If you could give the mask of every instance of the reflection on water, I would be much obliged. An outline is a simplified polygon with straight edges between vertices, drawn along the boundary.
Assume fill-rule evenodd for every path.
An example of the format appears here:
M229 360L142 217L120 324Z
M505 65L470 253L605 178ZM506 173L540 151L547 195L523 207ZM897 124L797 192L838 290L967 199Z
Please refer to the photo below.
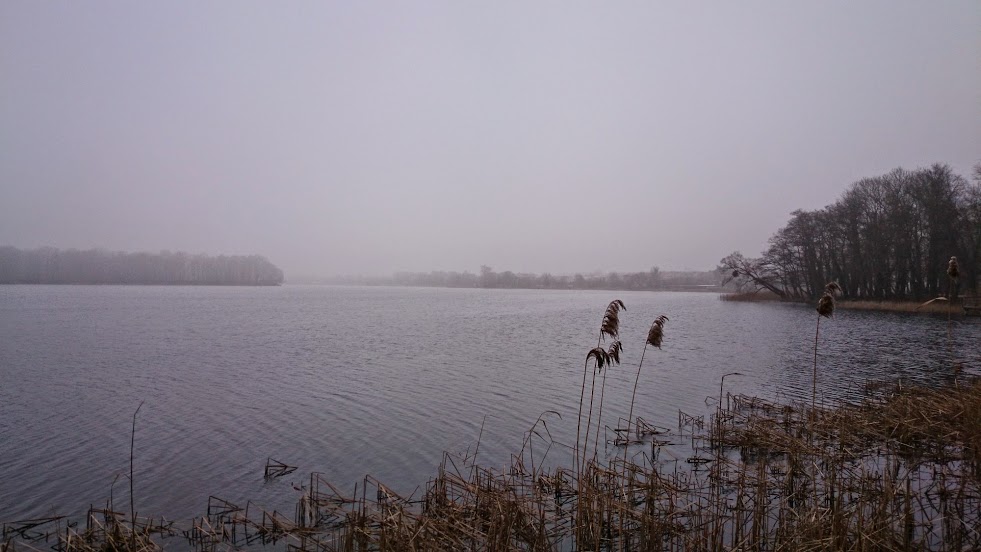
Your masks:
M116 476L128 472L130 422L137 405L145 399L137 424L135 485L138 510L179 519L201 514L211 493L238 503L250 499L271 509L295 504L290 476L266 483L261 475L268 456L298 466L295 483L317 470L339 485L352 485L368 473L406 494L432 476L444 450L461 452L474 447L485 415L479 462L503 466L542 411L556 410L562 417L548 422L552 437L565 444L574 443L584 355L595 344L603 312L610 299L623 298L627 308L621 315L622 365L609 371L603 417L606 424L626 415L637 365L651 320L659 314L668 314L663 350L647 351L634 413L659 425L673 427L679 412L707 412L714 406L722 373L741 372L726 379L726 390L774 399L810 398L815 312L800 305L726 303L711 294L478 290L288 286L277 288L0 286L0 521L57 513L75 515L106 500ZM819 354L819 396L826 404L857 397L866 382L903 378L928 384L951 378L946 318L838 310L835 320L822 320ZM968 372L981 373L980 319L964 319L954 326L955 350ZM128 482L120 476L114 495L128 494ZM563 462L563 449L558 446L549 458Z

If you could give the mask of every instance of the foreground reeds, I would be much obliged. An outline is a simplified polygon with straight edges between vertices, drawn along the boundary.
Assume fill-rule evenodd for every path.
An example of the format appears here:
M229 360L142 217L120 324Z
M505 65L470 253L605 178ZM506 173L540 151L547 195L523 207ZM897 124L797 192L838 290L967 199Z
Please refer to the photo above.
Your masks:
M653 321L648 334L638 367L632 392L628 415L626 422L627 426L624 431L625 435L622 440L623 444L629 443L631 430L635 425L633 418L633 411L639 379L648 345L661 349L664 333L664 324L670 319L664 315L660 315Z
M679 426L673 434L632 446L625 460L617 457L606 464L586 461L579 476L563 467L544 467L527 446L504 468L496 471L448 454L420 497L402 497L369 476L345 493L314 472L292 515L266 511L251 503L237 505L212 496L204 516L183 527L163 520L131 519L110 507L90 510L85 523L75 527L56 517L3 525L3 552L49 549L70 552L121 550L159 550L162 537L177 538L195 550L212 551L275 543L290 551L531 550L981 550L981 381L974 380L936 389L898 385L868 387L863 402L813 412L807 403L776 404L743 395L727 396L727 407L706 426L702 417L679 412Z
M617 354L616 361L619 365L620 344L618 339L619 335L619 312L626 309L622 300L617 299L610 302L604 314L601 325L596 347L588 352L584 364L582 389L579 404L575 449L576 453L576 474L581 473L581 466L585 463L588 450L588 443L592 417L592 412L596 375L605 366L609 366L611 358L610 352L615 350L612 345L608 352L600 347L605 337L609 337L613 340ZM585 429L585 441L580 446L580 437L582 433L582 416L585 397L585 390L589 363L590 359L594 360L589 407ZM582 453L582 459L579 454L580 449Z

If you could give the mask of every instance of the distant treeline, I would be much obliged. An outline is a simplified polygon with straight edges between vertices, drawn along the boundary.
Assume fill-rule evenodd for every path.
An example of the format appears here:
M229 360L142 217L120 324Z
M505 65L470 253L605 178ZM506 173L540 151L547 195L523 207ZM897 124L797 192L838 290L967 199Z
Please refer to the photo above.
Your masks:
M838 281L845 297L860 299L922 300L952 293L956 296L958 288L977 292L981 253L981 164L974 167L973 183L954 173L949 166L937 164L929 168L911 171L897 169L885 175L863 179L853 184L835 203L816 211L794 211L789 222L770 239L768 249L758 258L747 258L736 252L722 260L720 268L738 281L790 298L813 298L819 296L828 281ZM961 277L955 282L950 281L946 272L951 255L957 257Z
M0 246L0 284L140 284L163 285L280 285L283 281L283 272L262 256L210 256L164 251L158 254L113 252L100 249L84 250L61 250L49 247L27 250Z
M495 272L490 266L482 266L479 274L470 272L436 271L427 273L399 272L388 278L371 278L351 277L330 279L330 283L366 285L384 285L430 287L532 289L581 289L614 290L670 290L717 286L720 279L718 272L662 272L656 267L644 272L636 272L564 275L517 273L511 271Z

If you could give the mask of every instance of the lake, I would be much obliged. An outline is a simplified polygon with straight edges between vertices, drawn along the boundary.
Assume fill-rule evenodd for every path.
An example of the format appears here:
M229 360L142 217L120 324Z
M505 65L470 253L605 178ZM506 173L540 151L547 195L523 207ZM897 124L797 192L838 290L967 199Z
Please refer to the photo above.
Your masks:
M677 293L300 286L277 287L0 286L0 522L64 513L80 519L90 504L102 507L112 491L118 506L128 505L129 446L133 413L142 402L135 433L135 490L137 512L182 520L205 513L209 495L291 513L302 485L315 470L342 488L352 488L368 473L406 495L433 476L444 452L473 452L480 438L478 463L503 468L539 415L548 410L547 425L556 442L574 445L585 354L596 344L600 322L608 302L619 297L627 306L621 316L622 364L608 371L603 424L627 414L633 382L650 323L658 314L668 315L663 350L647 350L634 413L665 427L676 427L679 409L696 415L713 411L723 373L741 372L725 379L726 391L783 400L810 400L816 312L804 305L723 302L708 293ZM819 398L827 404L859 397L867 381L907 380L930 384L951 380L946 318L839 310L834 319L822 321L819 355ZM970 374L981 374L981 319L967 318L954 324L955 353ZM277 480L263 481L263 468L269 456L300 469ZM549 460L566 463L572 454L556 445Z

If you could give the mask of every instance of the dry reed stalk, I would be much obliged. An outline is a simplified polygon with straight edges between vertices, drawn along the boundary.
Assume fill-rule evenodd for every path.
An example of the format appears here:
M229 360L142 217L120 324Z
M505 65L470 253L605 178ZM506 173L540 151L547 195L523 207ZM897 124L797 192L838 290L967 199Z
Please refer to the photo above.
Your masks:
M655 318L649 330L648 334L639 364L633 388L627 421L627 441L629 444L630 434L630 428L633 427L634 422L632 414L635 401L636 392L644 359L648 345L656 347L660 350L663 340L663 329L664 323L668 321L668 317L662 314Z
M620 355L622 351L622 346L621 341L617 340L612 343L607 351L607 358L606 371L602 371L603 377L601 387L601 394L597 421L596 434L594 441L594 461L598 453L599 436L602 425L601 421L604 402L606 378L610 368L614 365L620 365Z
M145 401L141 401L133 416L131 434L131 442L129 459L130 469L129 475L131 520L132 525L131 530L130 550L136 550L136 523L134 491L134 457L136 420L138 412L142 407Z
M951 317L954 299L954 294L955 284L959 278L959 266L956 256L951 256L948 264L947 271L949 285L948 290L947 321L947 335L948 355L952 365L956 370L956 365L954 360L953 347L952 326Z
M605 336L609 336L612 340L617 340L619 335L619 316L620 310L626 310L622 300L616 299L609 303L603 317L596 347L587 354L584 366L584 374L579 408L576 441L576 465L577 473L581 472L588 449L589 430L591 426L591 417L596 375L601 357L603 361L608 360L608 353L602 350L600 346ZM593 380L591 386L591 393L585 435L585 441L582 445L582 461L579 457L582 414L584 399L585 386L590 358L594 358Z
M832 281L825 286L825 292L819 300L816 309L819 315L817 319L814 349L814 358L812 380L812 402L811 407L813 412L816 407L817 362L819 333L820 329L820 322L822 317L828 318L833 317L835 306L835 301L834 297L836 293L840 293L841 289L837 283Z

